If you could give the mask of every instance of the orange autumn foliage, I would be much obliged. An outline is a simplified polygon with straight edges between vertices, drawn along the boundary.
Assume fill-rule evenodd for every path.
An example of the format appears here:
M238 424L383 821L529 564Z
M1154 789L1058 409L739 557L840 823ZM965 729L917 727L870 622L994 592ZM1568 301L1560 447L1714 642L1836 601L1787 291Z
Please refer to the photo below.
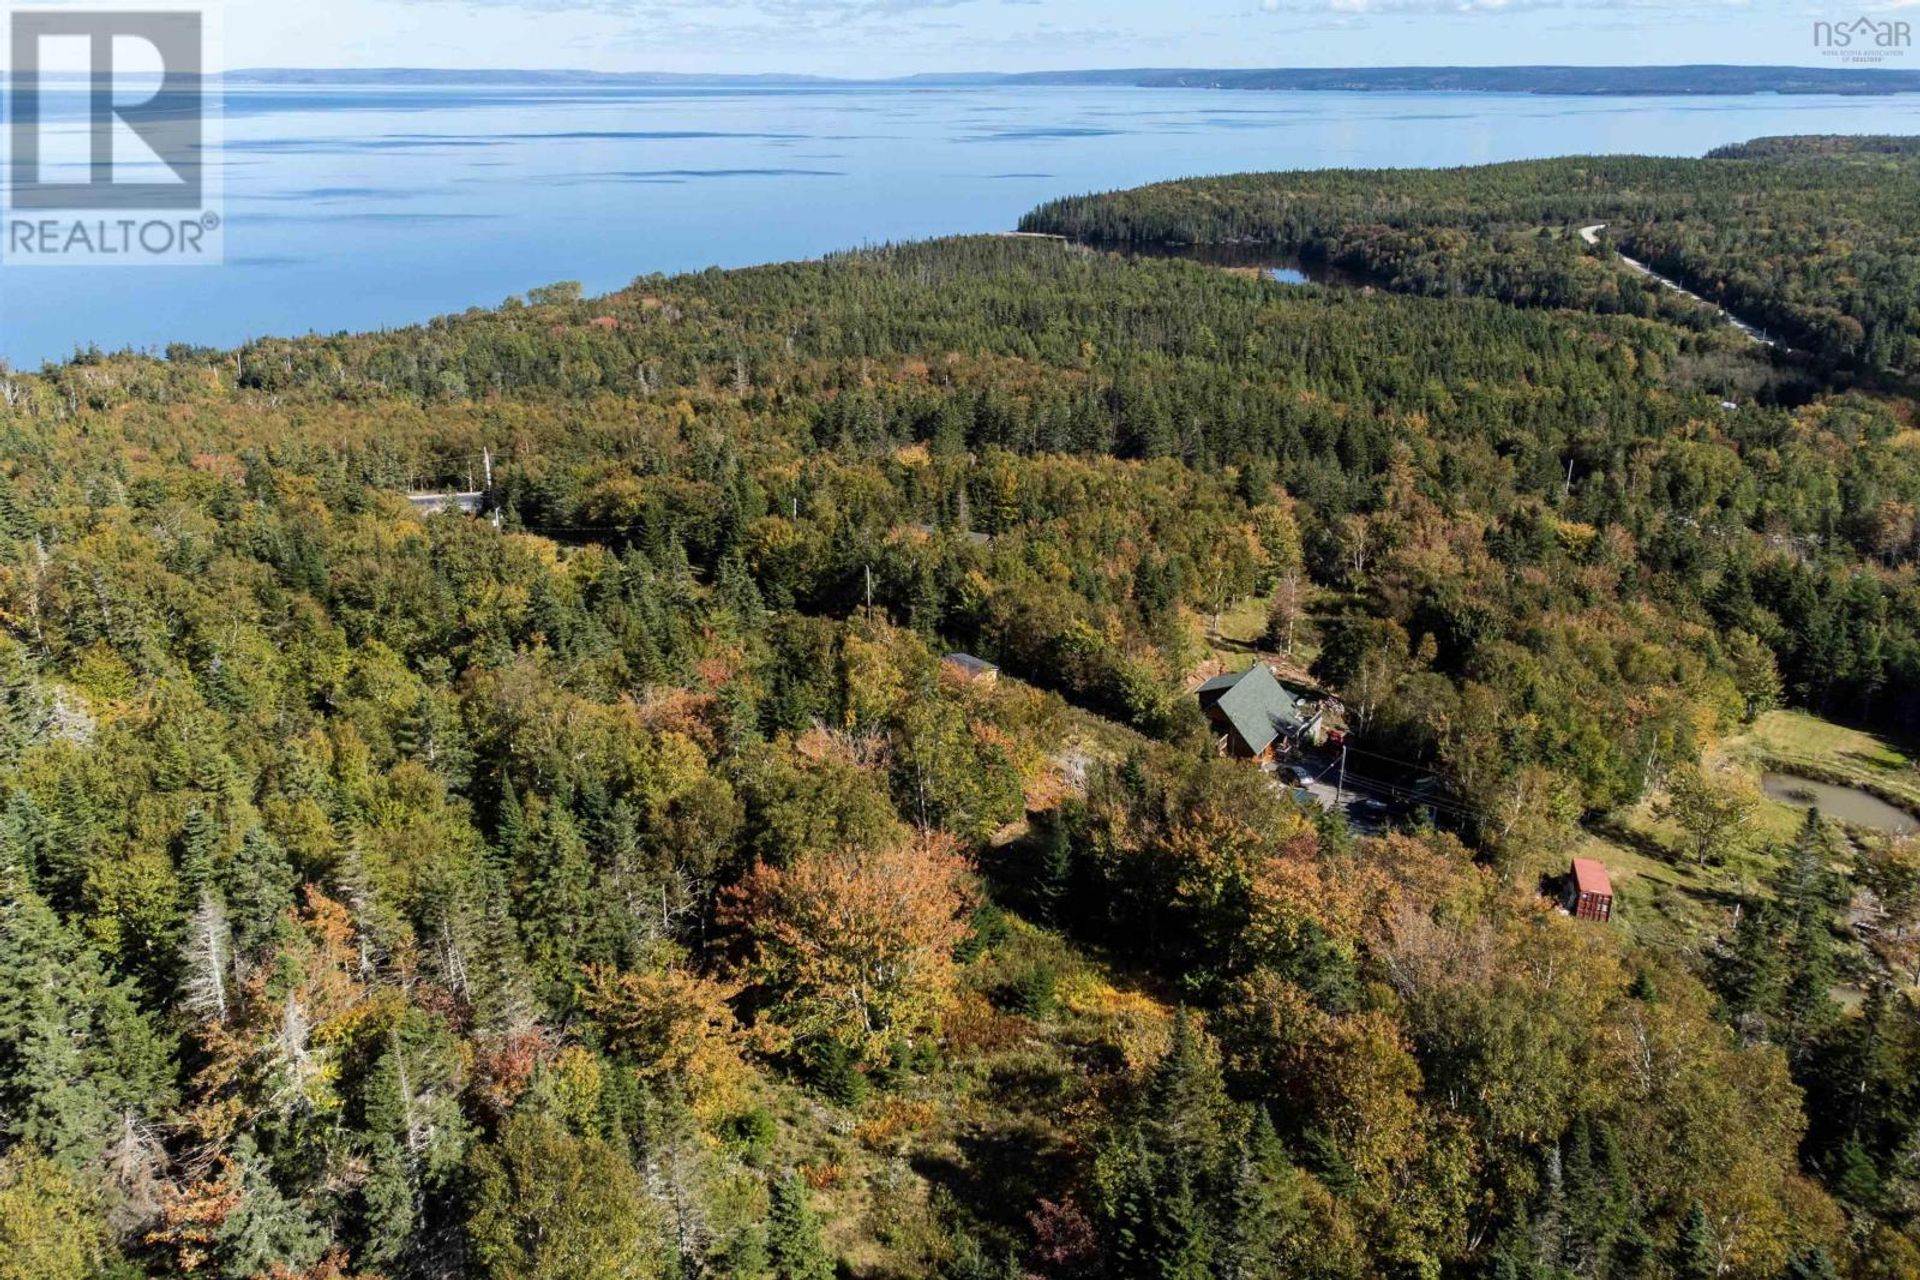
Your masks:
M875 851L844 849L804 855L786 869L759 863L723 899L721 921L747 941L743 976L775 997L769 1015L800 1039L835 1039L874 1061L884 1056L892 1042L932 1027L953 992L957 971L952 952L967 934L965 916L973 901L969 867L951 836L925 831L904 842Z
M175 1269L181 1273L194 1274L211 1262L213 1249L228 1218L243 1202L240 1168L229 1158L221 1154L204 1176L180 1185L164 1188L159 1224L146 1235L146 1243L170 1255Z
M675 968L655 973L623 972L604 964L588 967L581 1003L601 1030L607 1050L630 1064L640 1077L653 1082L674 1081L689 1091L697 1110L717 1109L738 1098L749 1072L740 1054L746 1040L727 1002L735 992L715 982Z

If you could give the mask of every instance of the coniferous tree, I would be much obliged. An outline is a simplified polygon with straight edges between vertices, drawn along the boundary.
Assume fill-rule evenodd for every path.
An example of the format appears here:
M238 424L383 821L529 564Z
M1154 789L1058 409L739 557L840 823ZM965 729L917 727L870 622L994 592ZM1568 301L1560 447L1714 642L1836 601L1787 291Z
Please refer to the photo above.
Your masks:
M280 929L286 908L292 906L297 877L283 848L262 827L249 830L221 876L223 895L228 907L236 953L250 958L262 952Z
M1211 1280L1213 1273L1213 1240L1206 1207L1197 1197L1193 1179L1185 1169L1176 1166L1170 1178L1163 1180L1155 1210L1153 1236L1154 1274L1162 1280Z
M1144 1126L1155 1154L1205 1192L1215 1188L1224 1169L1233 1116L1217 1057L1194 1025L1192 1016L1184 1008L1177 1012L1171 1044L1148 1082Z
M219 823L205 808L197 804L188 810L178 845L178 878L186 901L199 901L203 893L215 884L221 838Z
M1738 1022L1762 1028L1769 1026L1782 1005L1785 981L1775 909L1771 903L1744 902L1723 969L1720 983L1729 1013Z
M0 870L10 867L16 868L37 891L43 887L51 871L54 858L53 850L58 838L57 826L52 816L25 790L16 790L9 793L4 807L0 807Z
M1293 1167L1264 1107L1255 1106L1246 1127L1246 1137L1238 1148L1229 1187L1224 1224L1217 1263L1221 1280L1255 1280L1284 1274L1296 1258L1295 1245L1304 1229L1306 1216L1298 1171Z
M1157 1220L1160 1189L1145 1134L1135 1128L1115 1140L1106 1159L1108 1170L1100 1208L1105 1227L1104 1238L1109 1242L1115 1274L1125 1280L1145 1280L1155 1274L1160 1260Z
M556 797L543 815L540 833L531 852L527 895L523 908L523 927L537 978L556 1005L563 1005L583 960L582 949L592 913L593 869L589 850L570 807Z
M93 950L74 937L15 870L0 870L0 1136L24 1142L73 1167L100 1158L115 1125L141 1124L170 1101L173 1044L153 1029L129 983L112 981Z
M1833 1021L1837 1008L1830 994L1837 976L1832 927L1830 852L1822 819L1817 810L1809 809L1774 888L1787 918L1788 973L1780 1013L1781 1033L1795 1061L1803 1059L1814 1039Z
M1073 879L1074 854L1070 824L1065 809L1057 809L1043 827L1040 847L1036 852L1030 893L1036 914L1046 923L1058 926L1063 923Z
M31 667L27 652L9 638L0 637L0 762L6 761L40 735L45 727L49 708L47 696Z
M1828 1251L1820 1246L1795 1253L1783 1274L1783 1280L1838 1280L1838 1272Z
M1648 1280L1657 1273L1660 1261L1660 1253L1654 1240L1642 1222L1634 1218L1615 1241L1602 1274L1609 1280Z
M1675 1236L1667 1251L1667 1265L1673 1280L1712 1280L1719 1273L1714 1236L1703 1206L1697 1201L1692 1204L1680 1223Z
M775 1280L832 1280L835 1268L821 1238L820 1223L812 1207L805 1184L797 1174L789 1174L773 1182L766 1243Z
M295 1273L316 1263L326 1250L327 1234L298 1201L286 1195L273 1180L268 1163L245 1134L236 1141L233 1157L240 1168L240 1196L235 1206L219 1227L216 1251L222 1276L228 1280L248 1280L277 1265Z

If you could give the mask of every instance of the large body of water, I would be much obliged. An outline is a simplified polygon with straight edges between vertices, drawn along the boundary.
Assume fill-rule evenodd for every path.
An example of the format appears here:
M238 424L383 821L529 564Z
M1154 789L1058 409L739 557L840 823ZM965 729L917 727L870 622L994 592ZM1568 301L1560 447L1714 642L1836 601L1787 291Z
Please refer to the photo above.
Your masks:
M0 357L27 368L85 346L157 348L172 341L230 345L255 336L398 326L568 278L602 292L643 274L801 258L874 242L1011 228L1021 213L1049 197L1198 174L1297 167L1452 165L1577 153L1698 154L1716 145L1779 133L1920 133L1920 97L1599 98L1453 94L1299 93L1119 88L838 86L794 88L246 88L229 91L225 116L226 266L218 268L0 269Z

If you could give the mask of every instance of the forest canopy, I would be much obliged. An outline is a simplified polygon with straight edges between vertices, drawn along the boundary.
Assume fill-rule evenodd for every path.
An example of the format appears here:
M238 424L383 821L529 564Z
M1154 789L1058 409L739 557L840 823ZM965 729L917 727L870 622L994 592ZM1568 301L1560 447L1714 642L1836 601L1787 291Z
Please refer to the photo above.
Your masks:
M1920 1275L1915 964L1920 852L1809 821L1767 852L1764 877L1700 896L1678 932L1568 919L1541 884L1617 813L1658 808L1687 843L1649 853L1689 867L1733 860L1752 806L1713 766L1714 745L1780 705L1894 730L1920 712L1920 445L1910 400L1781 366L1741 335L1651 306L1513 305L1496 289L1328 290L1038 239L983 237L869 249L812 262L642 279L602 299L565 284L402 331L77 357L0 386L0 1277L488 1277L1404 1277L1668 1280ZM1250 606L1264 622L1251 646L1341 713L1349 746L1419 776L1422 810L1365 826L1217 750L1188 689L1217 656L1222 613ZM1466 207L1548 207L1554 183L1497 169L1391 178L1427 237ZM1898 245L1910 211L1861 195L1857 247ZM1752 144L1790 167L1870 163L1819 141ZM481 485L476 516L435 507ZM1598 280L1605 261L1549 236Z
M1914 371L1920 360L1920 145L1901 137L1768 138L1716 150L1703 159L1582 156L1443 170L1329 170L1193 179L1049 202L1022 219L1021 229L1119 245L1262 245L1356 273L1395 289L1437 296L1483 295L1515 304L1682 317L1699 310L1636 277L1613 261L1613 245L1737 314L1830 362L1867 371ZM1588 246L1574 232L1599 222L1607 225L1601 246Z

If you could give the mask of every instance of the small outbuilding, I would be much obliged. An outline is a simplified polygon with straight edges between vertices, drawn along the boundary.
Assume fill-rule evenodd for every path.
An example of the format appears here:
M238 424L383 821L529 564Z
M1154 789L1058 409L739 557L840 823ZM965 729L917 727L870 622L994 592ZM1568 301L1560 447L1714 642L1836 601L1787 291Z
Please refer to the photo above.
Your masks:
M1308 714L1298 699L1278 682L1265 662L1257 662L1245 671L1218 676L1201 684L1196 692L1200 708L1219 732L1222 753L1245 759L1269 760L1301 737L1313 733L1319 718Z
M978 683L991 685L997 681L999 670L995 665L970 654L955 652L944 656L941 663L944 669L965 683Z
M1613 892L1607 870L1601 862L1591 859L1577 858L1572 861L1566 884L1565 909L1576 918L1610 922L1613 908Z

